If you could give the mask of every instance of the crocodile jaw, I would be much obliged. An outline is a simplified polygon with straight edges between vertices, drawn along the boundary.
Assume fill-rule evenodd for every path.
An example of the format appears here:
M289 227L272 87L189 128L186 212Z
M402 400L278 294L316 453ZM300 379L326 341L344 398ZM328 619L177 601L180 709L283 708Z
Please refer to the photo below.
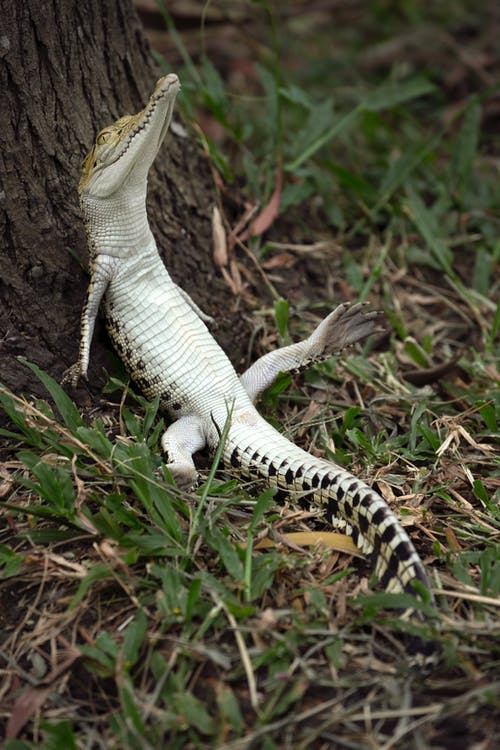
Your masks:
M171 119L176 97L180 89L179 78L174 74L169 74L158 81L145 108L135 115L127 115L101 131L98 135L95 144L82 164L82 174L78 188L82 204L87 199L117 197L117 192L124 193L132 187L134 192L138 192L139 184L143 183L143 192L145 200L147 175L168 129Z

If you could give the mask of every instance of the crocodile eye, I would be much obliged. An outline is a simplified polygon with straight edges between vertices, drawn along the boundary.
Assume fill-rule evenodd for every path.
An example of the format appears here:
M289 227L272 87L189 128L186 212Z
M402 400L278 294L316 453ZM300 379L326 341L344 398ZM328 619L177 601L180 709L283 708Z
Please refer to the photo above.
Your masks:
M97 137L96 141L97 145L103 145L108 140L111 135L111 131L102 131Z

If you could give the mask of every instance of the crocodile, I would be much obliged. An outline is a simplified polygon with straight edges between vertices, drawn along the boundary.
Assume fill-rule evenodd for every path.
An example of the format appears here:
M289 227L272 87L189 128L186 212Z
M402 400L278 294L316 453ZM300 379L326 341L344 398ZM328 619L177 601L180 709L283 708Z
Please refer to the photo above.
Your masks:
M176 74L166 75L158 81L144 109L135 115L127 115L100 131L83 164L78 191L89 247L91 277L81 322L81 338L78 361L67 371L65 379L75 385L80 377L87 377L90 347L98 309L103 301L107 329L133 380L149 399L159 396L161 407L173 419L160 440L172 476L179 486L192 487L198 478L192 455L207 446L215 452L224 432L223 463L245 476L263 478L280 492L298 495L301 503L319 509L328 522L348 533L361 551L371 556L379 585L388 592L407 592L417 599L433 600L424 567L410 538L382 497L371 487L331 461L322 460L299 448L273 427L260 414L254 405L258 397L282 372L295 372L322 361L379 330L379 314L360 304L340 304L315 329L307 339L265 354L239 376L206 325L211 320L172 279L161 259L146 216L147 175L168 130L180 84Z

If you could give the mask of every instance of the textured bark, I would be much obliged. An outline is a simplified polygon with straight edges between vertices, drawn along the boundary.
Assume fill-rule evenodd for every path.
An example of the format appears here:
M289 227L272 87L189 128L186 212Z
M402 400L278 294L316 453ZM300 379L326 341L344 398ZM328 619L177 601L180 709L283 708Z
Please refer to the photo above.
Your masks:
M144 105L160 72L155 64L130 0L22 0L0 0L0 84L2 120L0 131L0 227L3 240L0 258L0 381L17 390L39 394L43 390L16 358L21 354L57 377L77 358L79 317L88 281L86 241L80 215L76 188L82 160L99 129L125 114L136 112ZM170 271L206 311L214 315L227 291L215 273L211 257L210 215L214 197L208 164L191 140L170 133L151 173L148 205L152 227ZM94 340L89 382L100 382L108 345L101 325Z

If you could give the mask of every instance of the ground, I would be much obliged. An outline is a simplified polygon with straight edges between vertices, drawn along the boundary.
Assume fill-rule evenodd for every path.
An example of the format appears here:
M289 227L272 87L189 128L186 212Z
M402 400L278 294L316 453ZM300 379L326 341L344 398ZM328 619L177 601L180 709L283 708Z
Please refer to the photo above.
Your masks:
M281 431L313 453L333 459L374 485L400 516L427 567L437 601L437 617L428 616L418 633L439 643L438 659L425 670L411 666L407 657L408 627L398 617L400 601L371 588L369 563L342 551L342 538L325 547L303 534L326 527L291 498L279 506L265 487L216 470L208 456L200 456L201 482L198 490L182 494L164 476L157 442L163 424L156 408L130 389L118 365L105 393L76 408L56 383L35 369L49 393L51 406L0 390L0 405L10 421L0 456L0 496L5 523L1 539L2 717L8 721L9 750L32 747L305 748L494 748L499 745L499 478L497 451L499 412L498 138L496 134L499 18L493 3L478 14L472 3L446 4L425 14L418 3L331 3L262 13L252 4L233 4L232 18L207 16L203 35L184 19L182 37L154 36L170 62L182 51L186 117L194 112L208 137L202 140L221 176L216 179L225 234L258 199L257 223L235 243L214 243L231 300L241 298L253 310L248 358L307 334L336 302L364 300L385 312L386 334L268 392L259 408ZM208 57L198 57L201 37Z

